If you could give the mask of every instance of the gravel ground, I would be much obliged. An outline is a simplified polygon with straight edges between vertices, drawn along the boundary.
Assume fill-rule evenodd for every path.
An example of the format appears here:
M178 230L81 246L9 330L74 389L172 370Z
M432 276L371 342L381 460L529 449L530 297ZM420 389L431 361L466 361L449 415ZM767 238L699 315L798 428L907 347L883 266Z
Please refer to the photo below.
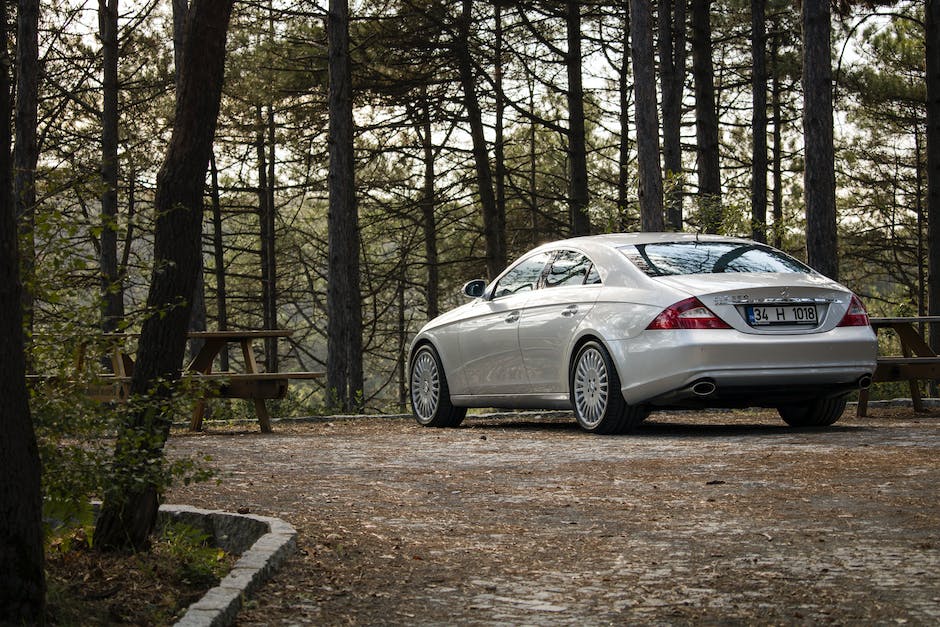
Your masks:
M940 415L900 409L872 411L872 417L857 420L850 410L836 426L823 430L791 430L770 412L656 413L632 435L605 437L583 434L568 416L538 420L534 415L469 418L459 430L427 429L405 419L372 418L275 424L275 433L263 436L253 427L210 426L205 434L174 433L167 448L171 456L209 455L221 481L171 489L166 502L281 517L298 528L300 550L240 613L239 625L355 624L360 625L554 625L734 623L763 624L939 624L940 616Z

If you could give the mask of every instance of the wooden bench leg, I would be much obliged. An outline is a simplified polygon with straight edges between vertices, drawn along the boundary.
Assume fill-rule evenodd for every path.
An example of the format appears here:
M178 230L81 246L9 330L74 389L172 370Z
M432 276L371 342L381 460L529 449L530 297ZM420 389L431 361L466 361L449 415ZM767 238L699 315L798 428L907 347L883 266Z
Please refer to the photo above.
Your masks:
M193 411L190 427L190 431L201 431L206 407L206 402L203 398L197 401Z
M919 382L915 379L911 379L909 382L910 389L913 408L916 412L923 412L924 408L919 387Z
M867 417L867 413L869 396L869 389L863 389L859 391L859 395L857 407L857 417Z
M257 417L260 425L261 433L271 433L272 429L270 420L270 416L266 408L264 400L255 398L257 399L253 399Z

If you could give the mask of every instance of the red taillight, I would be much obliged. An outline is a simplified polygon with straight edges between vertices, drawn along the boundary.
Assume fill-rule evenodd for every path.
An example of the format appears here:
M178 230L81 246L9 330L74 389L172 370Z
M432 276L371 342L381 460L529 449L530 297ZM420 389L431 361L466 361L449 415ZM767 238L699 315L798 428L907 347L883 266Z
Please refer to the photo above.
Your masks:
M662 312L648 325L647 330L701 329L727 329L731 327L718 317L698 299L693 297L670 306Z
M869 326L870 324L866 309L857 296L853 295L848 309L845 315L839 324L838 327L861 326Z

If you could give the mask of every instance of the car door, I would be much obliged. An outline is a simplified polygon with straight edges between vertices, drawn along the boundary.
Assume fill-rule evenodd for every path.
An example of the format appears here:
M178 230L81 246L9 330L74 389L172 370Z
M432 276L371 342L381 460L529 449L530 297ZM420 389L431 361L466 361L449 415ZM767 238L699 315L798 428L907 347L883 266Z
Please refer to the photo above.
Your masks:
M519 322L519 342L529 384L528 392L538 394L561 394L567 392L568 365L564 354L584 317L594 305L600 291L601 279L591 260L582 253L572 250L559 250L554 256L539 288L527 301Z
M462 322L459 342L463 363L460 370L470 395L489 395L521 393L527 391L528 383L519 345L518 324L521 313L528 300L537 290L540 279L550 258L549 253L537 253L519 261L499 278L476 307L477 313L471 318Z

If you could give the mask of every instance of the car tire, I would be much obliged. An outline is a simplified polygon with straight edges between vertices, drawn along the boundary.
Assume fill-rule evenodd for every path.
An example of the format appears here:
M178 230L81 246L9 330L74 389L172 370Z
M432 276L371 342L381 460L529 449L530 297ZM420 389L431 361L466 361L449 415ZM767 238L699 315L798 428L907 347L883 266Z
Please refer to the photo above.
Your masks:
M788 405L779 407L778 412L783 420L792 427L821 427L830 426L839 420L846 407L846 397L842 397L818 399L807 404L799 405Z
M628 432L647 417L647 409L640 407L628 406L621 393L621 383L615 367L606 349L597 342L591 341L584 344L579 350L572 364L569 380L572 406L579 426L586 431L598 434L616 434Z
M451 403L448 383L438 354L431 345L425 344L416 351L411 363L410 376L411 393L410 394L413 412L418 423L425 426L446 428L459 426L466 415L466 408L456 407Z

